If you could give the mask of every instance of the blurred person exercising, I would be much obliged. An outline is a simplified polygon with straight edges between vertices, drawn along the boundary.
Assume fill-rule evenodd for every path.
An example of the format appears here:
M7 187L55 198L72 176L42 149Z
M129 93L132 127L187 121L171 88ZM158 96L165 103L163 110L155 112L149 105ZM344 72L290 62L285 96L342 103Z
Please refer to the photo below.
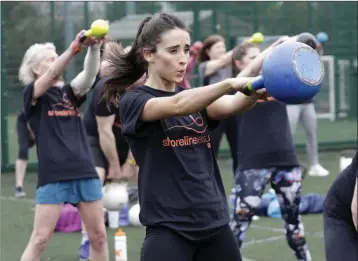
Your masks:
M202 44L200 41L196 41L192 46L190 49L190 55L186 70L184 78L181 84L180 85L186 89L191 88L190 82L189 81L189 77L191 74L197 63L199 56L200 50L202 46Z
M210 35L203 43L199 56L199 71L200 81L203 86L216 83L228 78L233 78L232 71L233 73L232 64L232 55L233 51L226 52L225 39L219 35ZM211 133L211 141L216 156L218 156L221 140L224 133L225 133L228 141L232 159L233 161L233 174L238 166L237 147L238 149L238 132L240 120L240 116L236 115L233 115L222 120L217 128Z
M29 148L32 148L35 144L35 137L33 132L26 119L25 114L22 109L17 116L16 127L19 148L18 155L15 166L15 198L22 198L26 196L24 189L24 179L27 167L28 157L28 152Z
M189 59L190 35L184 23L173 15L163 13L157 16L145 18L140 25L131 51L125 55L114 53L109 60L115 69L106 83L104 97L108 101L120 94L119 108L123 134L127 139L135 159L139 166L138 184L140 208L140 221L146 228L146 235L142 246L141 261L208 261L213 260L237 261L242 260L238 246L228 223L230 219L224 188L215 156L211 144L209 132L218 124L220 119L246 111L254 105L257 99L266 97L265 89L248 97L239 92L234 95L225 95L231 91L241 91L253 78L228 78L223 81L204 87L185 89L178 84L182 82ZM137 87L133 90L127 89L147 71L149 76L144 86Z
M324 47L329 38L328 39L328 35L324 32L319 32L316 36L317 42L316 51L322 56L324 52Z
M301 188L302 175L295 149L286 112L285 104L279 102L269 97L270 101L257 103L252 109L241 115L241 121L238 135L239 139L238 156L239 164L235 174L235 189L236 197L231 227L237 239L238 245L242 246L247 231L254 215L254 209L260 205L261 197L266 186L270 182L277 195L285 225L287 242L299 261L311 261L311 256L304 235L304 228L299 211L302 187ZM282 38L261 53L259 48L253 44L247 43L238 46L233 53L234 64L240 72L237 77L250 77L258 75L264 59L282 39Z
M137 184L137 165L129 149L129 145L122 134L121 124L119 116L119 108L113 103L108 107L102 98L103 94L104 84L107 79L111 69L107 60L110 51L114 49L119 53L124 54L124 50L118 42L112 41L106 41L102 46L103 53L101 59L100 74L100 78L93 90L92 96L88 106L84 114L83 121L87 133L90 146L96 169L102 183L107 179L110 180L125 180L133 178ZM79 251L80 260L86 260L89 258L90 250L88 236L84 227L82 227L82 236L81 245ZM143 85L145 78L138 84ZM129 211L126 209L122 209L121 214L125 211Z
M88 38L81 44L81 38L85 31L79 33L71 44L62 55L58 56L55 47L52 43L34 44L28 48L24 56L19 72L19 79L26 86L24 92L24 108L25 116L34 132L38 159L38 181L36 193L36 203L33 230L30 240L22 256L20 261L39 261L42 253L48 245L64 203L70 203L78 207L82 220L86 226L91 247L91 261L108 261L108 250L102 202L102 186L92 160L90 149L78 107L85 101L87 92L94 82L100 66L100 51L101 39L93 38ZM62 74L73 57L85 47L89 47L84 62L84 69L68 85L63 81Z
M306 140L306 149L308 157L309 164L308 171L308 175L313 176L317 176L321 177L329 175L329 171L322 166L319 162L318 144L317 137L317 117L314 102L312 98L304 103L295 105L290 104L286 106L291 131L293 136L296 130L298 122L302 123L305 132ZM313 39L307 39L306 45L307 44L314 49L319 53L321 51L316 47L320 45L316 38Z
M339 174L329 189L325 200L323 210L324 232L324 241L325 245L326 261L335 261L339 260L350 261L354 261L358 260L358 195L358 153L356 152L351 164Z

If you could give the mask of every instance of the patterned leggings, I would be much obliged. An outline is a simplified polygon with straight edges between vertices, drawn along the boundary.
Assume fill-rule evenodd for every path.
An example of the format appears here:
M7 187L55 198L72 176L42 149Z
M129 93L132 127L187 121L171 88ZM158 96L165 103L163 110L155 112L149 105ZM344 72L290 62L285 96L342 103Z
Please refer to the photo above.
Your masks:
M283 218L285 222L286 236L288 244L295 254L298 261L311 261L311 256L307 246L306 240L304 236L304 229L299 212L299 206L301 198L302 186L301 188L302 174L300 168L297 167L293 168L281 168L259 169L253 169L241 171L236 171L235 176L236 190L236 195L233 218L230 225L238 241L239 247L241 247L246 233L252 220L254 213L254 209L260 205L260 198L268 182L271 181L271 187L275 190L280 206Z

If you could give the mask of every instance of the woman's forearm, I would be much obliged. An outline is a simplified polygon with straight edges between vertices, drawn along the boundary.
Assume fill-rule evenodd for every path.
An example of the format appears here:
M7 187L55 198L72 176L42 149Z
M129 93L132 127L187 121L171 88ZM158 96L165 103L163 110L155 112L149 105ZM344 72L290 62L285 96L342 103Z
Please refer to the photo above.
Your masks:
M97 44L88 48L88 49L84 62L84 67L83 71L74 78L71 82L71 86L73 89L75 95L78 96L82 96L87 93L88 90L90 89L94 82L98 73L100 66L100 45L102 44Z
M183 91L173 97L177 109L178 107L178 115L189 115L196 112L200 111L204 109L217 99L231 91L233 89L228 80L224 80L224 81L211 85L203 87L193 88L192 89Z

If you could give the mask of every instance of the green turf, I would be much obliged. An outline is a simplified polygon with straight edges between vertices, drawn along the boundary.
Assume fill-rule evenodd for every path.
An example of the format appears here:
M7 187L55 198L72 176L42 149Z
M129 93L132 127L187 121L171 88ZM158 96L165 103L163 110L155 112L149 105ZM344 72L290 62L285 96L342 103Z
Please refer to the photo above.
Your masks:
M323 120L318 120L317 135L319 143L324 142L328 142L355 141L357 138L357 121L352 119L350 120L338 120L332 123L330 120L322 119ZM9 164L14 163L16 159L18 151L17 139L16 126L16 115L10 114L8 118L8 129L9 151ZM295 137L296 144L304 144L305 140L305 135L303 129L301 125L299 125L296 132ZM35 147L29 150L29 162L37 162ZM221 149L228 149L227 139L223 138L221 146Z
M357 120L351 119L338 120L333 122L329 120L325 119L319 119L317 123L317 139L319 143L331 142L335 142L356 141L357 139ZM305 144L305 135L303 127L299 124L294 137L296 144ZM228 148L228 144L226 139L223 138L221 148L226 149Z
M0 260L5 261L19 260L21 254L25 247L30 235L32 227L33 216L32 207L35 205L29 200L12 200L6 197L13 197L14 187L14 178L13 174L2 174L1 179L1 253ZM259 261L294 261L295 259L284 238L283 227L283 221L279 219L262 218L258 221L255 221L247 233L246 244L242 249L243 255L247 258ZM67 234L65 233L55 233L50 243L43 256L42 260L61 261L66 261L77 260L77 255L80 239L80 233ZM316 193L325 194L338 173L338 165L339 152L320 153L321 164L332 172L330 176L322 178L314 177L306 177L304 181L304 193ZM322 215L310 215L303 217L307 238L313 259L316 261L325 261L322 237ZM140 261L139 257L141 245L144 234L143 228L137 228L129 227L125 229L128 239L128 253L129 261ZM230 160L220 160L220 166L226 190L229 191L233 184L233 181ZM25 184L25 188L28 195L28 199L33 199L35 195L36 176L32 173L26 177ZM113 242L114 230L108 230L108 234L111 257L113 261ZM306 155L300 155L300 158L304 161ZM268 238L273 241L267 241Z

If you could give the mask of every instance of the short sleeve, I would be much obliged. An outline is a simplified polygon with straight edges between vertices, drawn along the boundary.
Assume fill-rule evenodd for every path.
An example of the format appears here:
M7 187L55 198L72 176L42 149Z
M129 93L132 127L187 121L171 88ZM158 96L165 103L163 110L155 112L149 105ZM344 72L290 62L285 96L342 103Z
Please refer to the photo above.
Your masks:
M80 97L75 96L72 88L70 85L68 85L64 87L66 92L70 95L71 99L75 103L77 107L79 107L86 101L87 97L87 95L84 95Z
M205 110L201 111L201 114L204 120L208 125L209 130L210 132L214 131L219 124L220 122L220 120L215 120L210 118L207 113L207 112L206 108Z
M92 102L94 103L94 107L95 115L98 116L103 117L107 117L111 115L116 114L116 110L118 110L118 109L112 102L108 108L107 103L104 99L101 98L103 97L104 81L99 81L95 87L94 89L93 98Z
M116 110L118 109L115 105L111 103L108 108L106 101L102 99L102 95L101 93L99 100L96 102L95 107L95 115L98 116L103 117L107 117L116 114Z
M23 95L24 101L24 114L26 119L27 119L32 116L35 112L36 111L36 107L39 106L39 102L35 103L37 104L35 105L32 104L34 88L34 83L32 83L25 87Z
M124 136L131 136L144 137L148 135L152 130L153 123L149 123L141 121L140 117L143 111L145 105L149 99L154 97L150 95L145 93L140 93L133 91L125 94L121 96L119 103L119 107L120 115L122 126L122 132Z

